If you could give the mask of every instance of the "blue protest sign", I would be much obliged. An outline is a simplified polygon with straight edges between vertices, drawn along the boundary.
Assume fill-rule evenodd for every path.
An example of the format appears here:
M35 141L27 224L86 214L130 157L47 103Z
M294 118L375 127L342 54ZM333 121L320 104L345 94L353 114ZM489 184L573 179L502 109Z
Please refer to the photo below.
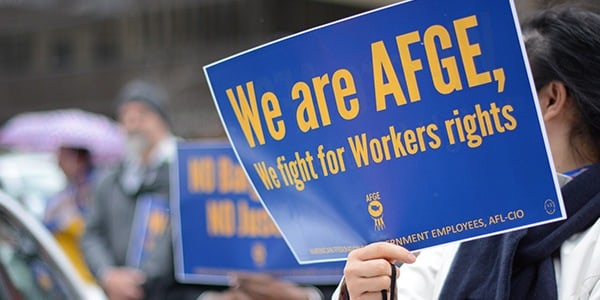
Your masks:
M337 284L342 276L343 264L338 262L312 265L299 265L272 220L261 204L252 188L229 143L190 143L178 143L177 163L172 173L173 199L173 223L175 240L176 276L181 282L225 285L229 284L229 272L263 272L298 283L309 284Z
M345 259L349 251L375 241L388 241L415 250L453 241L465 240L564 219L564 207L554 172L513 4L510 0L416 0L386 7L297 34L236 55L205 67L205 73L221 118L234 149L257 192L299 261L303 263Z
M127 250L126 265L139 268L146 262L152 258L151 254L158 246L165 234L168 228L169 216L169 205L168 200L165 196L157 194L141 194L136 201L136 207L132 224L131 236Z

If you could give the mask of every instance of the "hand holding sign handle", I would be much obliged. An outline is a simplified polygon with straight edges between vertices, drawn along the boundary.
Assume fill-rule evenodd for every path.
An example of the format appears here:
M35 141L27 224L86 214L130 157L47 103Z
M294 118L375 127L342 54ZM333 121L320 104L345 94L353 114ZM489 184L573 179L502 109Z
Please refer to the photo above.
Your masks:
M391 280L397 280L391 277L390 263L394 264L403 263L414 263L417 257L403 247L384 242L376 242L350 252L344 271L344 278L348 293L349 299L356 299L372 295L374 299L380 297L381 290L387 290L391 286Z

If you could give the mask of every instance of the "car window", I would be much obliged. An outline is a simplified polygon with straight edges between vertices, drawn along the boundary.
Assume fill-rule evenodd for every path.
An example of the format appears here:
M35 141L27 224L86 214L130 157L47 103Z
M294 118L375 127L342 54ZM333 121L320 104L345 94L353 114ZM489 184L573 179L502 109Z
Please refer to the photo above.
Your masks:
M66 185L66 178L57 163L55 153L17 152L0 153L0 185L4 192L21 202L25 208L41 219L46 205L46 199L62 190Z
M0 265L0 300L14 300L16 299L21 300L22 298L20 294L16 288L12 283L9 276L6 271L2 265Z
M69 285L67 280L45 250L22 225L9 215L0 211L0 270L0 280L5 281L0 284L11 298L22 299L76 299L75 293ZM9 296L0 294L3 298Z

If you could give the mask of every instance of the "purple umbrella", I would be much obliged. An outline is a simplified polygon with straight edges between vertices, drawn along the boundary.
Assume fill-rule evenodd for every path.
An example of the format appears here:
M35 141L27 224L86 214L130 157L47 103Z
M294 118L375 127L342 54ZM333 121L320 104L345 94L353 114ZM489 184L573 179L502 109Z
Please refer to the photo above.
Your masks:
M122 158L124 152L125 134L118 124L105 116L77 109L65 109L39 112L30 112L19 114L10 119L0 130L0 145L13 147L19 150L38 151L55 151L62 146L84 148L89 150L95 162L103 164L116 162Z

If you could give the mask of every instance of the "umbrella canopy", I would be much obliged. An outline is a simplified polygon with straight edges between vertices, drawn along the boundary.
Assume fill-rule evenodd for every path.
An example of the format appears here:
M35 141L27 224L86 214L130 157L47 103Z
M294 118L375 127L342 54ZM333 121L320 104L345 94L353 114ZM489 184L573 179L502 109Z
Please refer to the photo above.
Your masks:
M60 146L84 148L90 151L94 162L103 164L116 162L122 158L124 152L125 134L118 124L105 116L77 109L65 109L39 112L30 112L19 114L10 119L0 130L0 145L12 147L20 150L35 151L56 151Z

